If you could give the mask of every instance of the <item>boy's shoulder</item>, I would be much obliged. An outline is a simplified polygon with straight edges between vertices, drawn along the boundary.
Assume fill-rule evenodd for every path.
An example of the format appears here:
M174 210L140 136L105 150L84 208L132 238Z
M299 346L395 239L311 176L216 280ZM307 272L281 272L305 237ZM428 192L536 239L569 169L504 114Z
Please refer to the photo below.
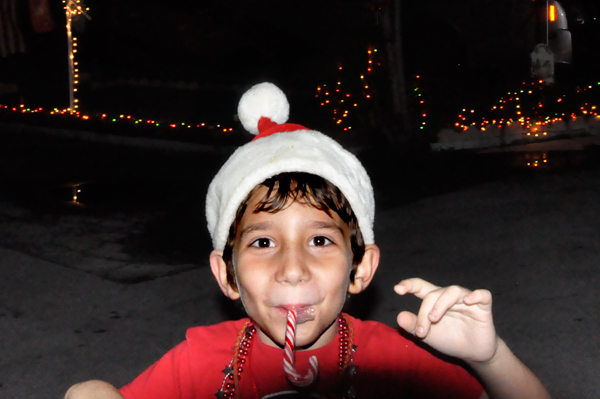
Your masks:
M356 345L356 358L367 363L383 361L388 362L395 364L399 361L404 362L410 359L420 358L422 350L406 334L397 329L378 321L363 320L346 315L346 317L352 326L353 344Z
M354 343L356 346L356 358L369 364L372 362L387 362L394 365L400 369L403 367L409 367L415 362L430 361L434 361L435 357L416 343L408 334L383 323L375 321L364 321L350 316L346 316L351 322L353 327Z
M396 337L400 335L398 330L391 327L381 322L368 320L364 320L353 317L345 314L345 317L351 322L355 334L358 334L358 337L363 337L371 339L376 339L391 336Z
M469 372L449 358L439 357L426 349L407 333L379 322L349 318L353 323L355 352L354 358L356 363L362 371L374 378L373 373L377 374L379 379L384 375L403 386L410 387L417 392L428 392L418 397L479 397L482 390L481 386Z
M186 340L188 343L199 343L203 342L212 343L218 342L235 337L239 334L243 326L248 320L247 318L243 319L226 321L211 325L191 327L186 332Z
M240 319L242 320L227 321L212 325L193 327L188 329L186 333L186 339L184 343L186 355L186 362L189 366L192 375L202 375L205 381L199 384L203 386L205 383L223 380L223 368L230 363L235 350L236 343L241 334L244 325L249 319Z

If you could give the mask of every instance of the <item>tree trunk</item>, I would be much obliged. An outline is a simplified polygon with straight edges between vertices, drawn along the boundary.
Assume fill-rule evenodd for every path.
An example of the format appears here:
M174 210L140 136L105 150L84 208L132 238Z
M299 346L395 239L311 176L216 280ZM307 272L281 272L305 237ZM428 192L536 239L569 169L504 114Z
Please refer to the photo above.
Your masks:
M402 52L401 29L401 0L393 0L390 9L382 15L382 25L384 36L386 49L389 61L389 68L391 87L392 107L394 119L400 123L397 130L397 142L403 142L410 138L411 128L410 116L408 110L406 83Z

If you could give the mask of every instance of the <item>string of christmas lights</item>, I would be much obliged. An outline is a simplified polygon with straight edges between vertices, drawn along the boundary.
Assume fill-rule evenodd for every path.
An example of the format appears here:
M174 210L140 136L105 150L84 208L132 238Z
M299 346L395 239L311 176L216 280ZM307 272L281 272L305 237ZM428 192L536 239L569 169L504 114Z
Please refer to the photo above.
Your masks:
M600 84L577 87L572 91L562 94L544 84L542 80L530 82L522 82L521 88L509 92L498 100L495 104L480 111L464 108L458 115L458 119L453 126L457 129L465 131L471 127L485 131L488 126L495 125L500 128L515 123L521 124L527 131L527 135L537 137L547 135L547 127L556 122L566 120L574 120L579 117L592 116L598 117L598 108L595 104L599 99Z
M14 114L43 114L47 116L70 116L82 121L102 121L110 123L128 123L132 125L141 125L158 128L162 128L167 127L171 129L202 130L217 130L223 132L234 132L234 127L227 127L221 124L204 122L198 123L191 123L181 122L175 123L156 120L137 118L131 115L120 114L118 115L109 115L105 113L86 113L79 111L72 112L68 109L61 109L55 108L49 111L45 110L41 107L37 108L29 108L22 104L18 107L13 107L5 105L0 105L0 111L11 112Z
M413 82L413 105L411 111L415 116L417 120L418 128L421 130L425 130L427 126L427 107L425 103L425 99L422 86L422 79L421 75L415 75Z

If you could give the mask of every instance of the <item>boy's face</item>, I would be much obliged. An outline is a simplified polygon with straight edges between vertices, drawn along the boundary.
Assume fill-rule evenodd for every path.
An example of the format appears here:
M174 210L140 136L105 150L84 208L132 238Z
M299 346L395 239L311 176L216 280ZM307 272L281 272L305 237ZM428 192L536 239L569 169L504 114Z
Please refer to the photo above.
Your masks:
M334 211L330 215L311 206L296 201L277 213L260 212L253 213L257 203L266 195L266 187L261 187L252 197L238 227L233 248L233 260L236 270L238 293L217 276L224 291L233 300L240 297L248 315L256 322L261 340L268 344L282 346L285 340L285 329L288 309L297 309L302 314L310 314L304 322L299 321L296 330L296 347L316 348L324 345L336 336L338 329L336 321L349 292L355 293L362 290L364 282L361 273L357 271L359 283L350 283L350 275L352 268L352 254L349 228Z

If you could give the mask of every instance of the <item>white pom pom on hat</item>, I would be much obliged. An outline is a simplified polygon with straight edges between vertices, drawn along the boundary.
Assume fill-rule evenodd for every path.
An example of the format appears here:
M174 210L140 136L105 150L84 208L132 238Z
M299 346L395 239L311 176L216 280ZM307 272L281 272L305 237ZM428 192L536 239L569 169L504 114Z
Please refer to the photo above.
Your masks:
M256 85L243 94L239 102L238 109L238 116L240 121L246 130L256 136L259 132L258 122L262 118L267 118L278 124L282 124L288 121L289 113L289 104L285 94L278 87L271 83L265 82Z
M373 190L368 174L358 159L334 140L319 132L310 130L300 125L285 123L289 115L289 104L285 95L279 88L271 83L261 83L251 88L242 96L238 108L238 115L245 129L257 135L252 141L238 148L224 164L209 186L206 202L206 215L214 249L223 250L238 208L255 186L276 175L287 172L303 172L317 175L330 181L344 194L357 218L358 224L366 244L374 243L373 223L375 206Z

